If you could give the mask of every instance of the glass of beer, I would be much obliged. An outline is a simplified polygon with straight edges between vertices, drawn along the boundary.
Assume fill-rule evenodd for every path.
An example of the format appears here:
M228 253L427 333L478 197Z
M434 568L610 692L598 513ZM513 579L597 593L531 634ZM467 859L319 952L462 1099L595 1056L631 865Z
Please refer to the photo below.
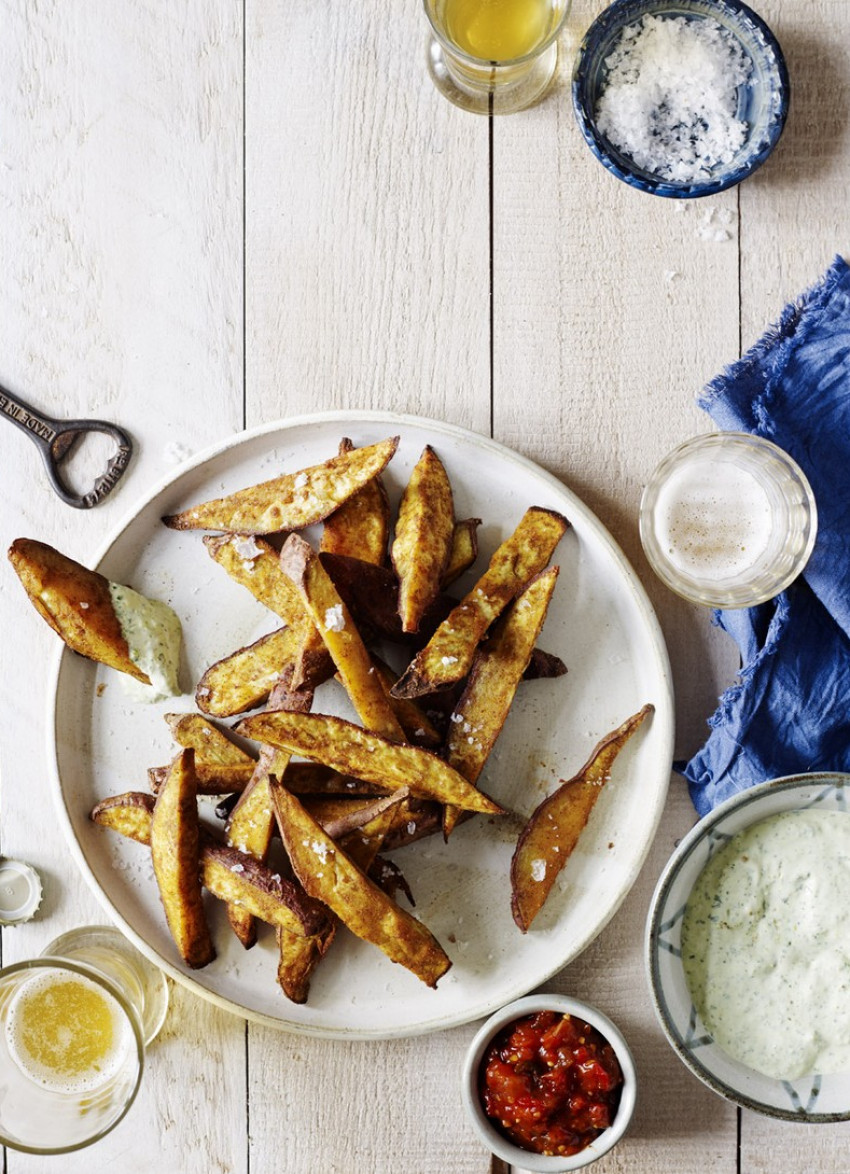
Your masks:
M817 505L806 475L789 454L764 438L744 432L715 432L689 439L663 458L644 488L640 508L640 534L646 556L656 574L670 589L689 601L719 608L747 608L777 596L802 572L812 552L817 534Z
M59 938L50 949L58 951L0 969L0 1144L28 1153L55 1154L76 1150L99 1140L122 1120L136 1097L144 1066L146 1033L157 1030L165 1013L155 980L145 1016L144 982L135 967L134 950L117 931L107 927L90 927ZM109 950L110 938L114 933L116 950Z
M541 99L555 78L558 54L558 39L569 11L570 0L424 0L425 11L430 25L427 59L429 73L438 90L449 100L465 110L486 114L512 113L527 108Z

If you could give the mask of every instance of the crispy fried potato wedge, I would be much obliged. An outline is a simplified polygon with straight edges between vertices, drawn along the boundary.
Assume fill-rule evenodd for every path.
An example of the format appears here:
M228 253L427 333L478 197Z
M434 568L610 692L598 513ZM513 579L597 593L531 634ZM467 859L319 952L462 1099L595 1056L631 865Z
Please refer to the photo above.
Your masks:
M197 794L214 796L244 791L250 780L255 766L254 759L248 759L245 763L224 765L200 762L195 766ZM169 770L168 765L148 768L148 780L151 791L156 795L161 791Z
M275 825L268 782L270 773L280 777L287 769L290 757L288 752L263 745L250 782L232 810L225 827L225 834L228 843L262 863L266 863ZM286 677L275 686L270 697L270 706L294 712L309 712L313 699L312 691L301 693L291 689ZM256 944L256 918L242 906L231 903L227 907L228 919L234 932L246 949Z
M442 736L424 710L416 701L402 698L394 698L390 693L399 676L384 662L372 653L372 662L393 711L405 734L405 740L413 744L433 749L442 745Z
M448 562L441 579L441 588L445 590L449 586L474 564L478 556L478 545L477 530L483 520L477 518L470 518L455 522L453 531L451 548Z
M441 580L449 561L454 530L454 513L452 489L446 470L433 448L427 445L413 470L400 502L391 552L391 559L399 580L399 595L398 606L404 633L418 632L422 617L439 593Z
M366 782L343 774L321 763L297 761L291 762L287 770L286 780L287 788L297 795L366 796L375 796L384 793L382 789Z
M312 688L332 674L332 663L323 641L309 617L299 593L282 569L276 550L261 538L248 538L258 552L251 559L243 558L240 552L245 539L244 535L206 536L204 542L210 554L233 578L251 591L257 599L271 609L296 632L295 669L294 686Z
M106 799L95 805L90 814L92 821L117 832L123 836L149 846L151 823L155 802L154 796L141 792L126 792Z
M387 494L380 476L376 476L325 519L320 547L324 551L345 556L352 556L377 565L382 565L386 558L390 528L390 509ZM353 449L352 442L345 437L340 445L340 453L349 452Z
M205 714L215 717L228 717L244 713L266 702L271 691L286 669L294 665L301 647L302 631L298 628L287 627L275 630L252 644L215 663L202 675L195 692L196 706Z
M520 835L511 861L512 911L514 920L522 932L526 932L542 907L558 875L575 847L603 787L608 780L613 763L625 744L654 709L653 705L646 705L619 727L601 740L582 769L571 779L563 783L536 808Z
M396 450L399 441L396 436L376 444L342 453L318 465L241 490L226 497L209 501L163 519L166 525L175 529L200 529L249 534L267 534L301 529L323 520L384 469Z
M209 554L236 582L245 587L262 603L282 619L287 626L297 628L302 636L306 617L301 601L291 582L281 570L277 551L265 539L237 534L231 535L207 536L202 540Z
M465 688L451 716L444 754L445 760L472 784L476 782L502 728L544 622L558 575L558 567L552 567L536 576L495 625L490 637L477 653ZM454 828L459 812L450 806L445 809L444 836L448 836Z
M205 887L216 896L229 904L241 905L258 919L277 928L305 936L323 931L327 925L327 912L321 904L310 899L300 886L237 850L223 844L210 844L204 847L202 859L202 877Z
M325 715L277 712L259 714L240 723L237 732L268 744L278 746L393 792L407 785L413 795L456 805L462 809L491 814L503 814L501 808L430 751L419 747L397 744L340 718Z
M202 715L191 713L169 713L164 716L173 738L181 747L193 749L195 753L195 767L201 761L209 765L228 766L249 766L253 769L256 759L235 743L230 737Z
M19 538L14 541L8 552L9 559L31 602L42 617L73 651L127 674L149 686L151 680L133 661L110 595L109 581L98 573L90 570L46 544L31 539Z
M535 647L532 653L529 663L523 676L523 680L549 679L559 677L567 673L567 667L563 660L554 654Z
M214 959L215 951L205 913L200 878L200 841L193 750L185 749L175 758L155 804L151 820L150 841L154 872L170 931L182 958L192 968L202 968Z
M390 568L374 566L360 559L320 552L320 559L361 631L395 642L416 642L415 636L403 632L401 618L398 611L398 579ZM440 593L421 621L419 635L431 633L459 601Z
M323 906L308 897L300 886L275 873L235 848L220 843L206 830L201 831L200 880L212 895L225 902L238 903L265 923L296 934L307 935L321 932L327 927L328 915ZM149 846L154 799L144 792L129 792L100 801L92 810L90 817L96 823Z
M336 918L332 918L332 924L327 932L303 939L278 930L279 963L278 968L278 980L284 993L295 1002L306 1002L310 979L316 968L329 949L335 935ZM371 867L393 821L393 808L404 804L406 796L400 791L398 794L370 804L371 814L364 812L364 817L354 826L340 824L337 833L325 831L335 841L339 836L341 845L358 867L365 872Z
M527 511L514 532L495 552L485 573L463 600L440 625L424 649L418 653L392 690L397 697L414 697L448 687L468 674L479 642L493 621L530 580L545 567L569 524L563 516L551 510L533 507Z
M409 791L404 788L385 796L354 799L335 797L303 797L302 804L308 812L333 840L339 841L364 828L389 812L389 816L385 822L385 832L389 831L393 824L396 810L405 803L409 796ZM357 862L363 867L362 861Z
M392 740L403 742L405 735L352 617L323 566L316 551L297 534L290 534L283 546L280 556L281 567L299 592L302 601L331 656L357 714L367 728Z
M343 775L327 766L313 762L302 761L290 762L286 774L287 787L298 796L358 797L374 797L387 793L384 789L358 779ZM220 818L226 819L249 779L247 777L244 784L228 795L216 808ZM149 772L152 788L156 789L158 774L165 768L155 768ZM220 790L210 788L209 794L223 794ZM205 793L199 787L199 794Z
M295 873L308 893L328 906L344 924L359 937L376 945L393 961L403 965L430 987L434 987L451 965L450 959L427 927L397 905L359 869L345 852L333 842L282 784L272 778L272 797L281 835Z
M267 765L261 756L251 780L234 808L226 825L225 834L229 845L265 864L267 860L273 832L273 821L268 783ZM231 927L244 948L251 948L257 941L256 917L242 904L227 903L227 914Z
M330 918L326 929L310 936L303 937L277 929L277 941L279 953L277 975L279 984L286 997L296 1004L306 1004L309 992L310 980L317 966L330 947L335 937L337 926L336 919Z
M209 533L203 541L211 556L234 579L248 589L262 603L278 615L296 632L295 672L294 683L296 688L313 688L333 674L332 662L323 642L305 609L302 600L291 581L283 572L275 549L262 539L251 538L258 552L252 559L243 559L240 553L240 544L245 535L237 534L214 538Z

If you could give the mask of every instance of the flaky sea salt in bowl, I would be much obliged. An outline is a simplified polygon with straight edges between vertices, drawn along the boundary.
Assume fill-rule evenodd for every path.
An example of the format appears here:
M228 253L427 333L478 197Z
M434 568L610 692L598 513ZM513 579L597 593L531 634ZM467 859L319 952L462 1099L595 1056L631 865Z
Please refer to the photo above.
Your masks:
M584 38L575 61L571 88L575 113L584 138L600 162L618 178L646 192L667 197L690 198L713 194L739 183L765 161L781 135L787 116L790 87L786 65L778 42L763 20L740 0L617 0L593 23Z

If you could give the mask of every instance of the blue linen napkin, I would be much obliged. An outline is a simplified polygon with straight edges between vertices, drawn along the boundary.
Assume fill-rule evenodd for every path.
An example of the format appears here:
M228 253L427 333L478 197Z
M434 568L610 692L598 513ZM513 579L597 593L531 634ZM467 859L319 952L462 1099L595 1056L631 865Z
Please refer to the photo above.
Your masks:
M721 696L706 744L688 763L675 766L686 777L696 810L702 816L735 793L773 777L822 770L850 771L850 267L838 256L819 284L785 309L778 323L743 357L709 385L698 402L721 428L754 433L773 441L793 456L811 481L818 507L818 534L814 552L801 578L774 600L753 608L715 612L714 620L738 645L743 666L735 683Z

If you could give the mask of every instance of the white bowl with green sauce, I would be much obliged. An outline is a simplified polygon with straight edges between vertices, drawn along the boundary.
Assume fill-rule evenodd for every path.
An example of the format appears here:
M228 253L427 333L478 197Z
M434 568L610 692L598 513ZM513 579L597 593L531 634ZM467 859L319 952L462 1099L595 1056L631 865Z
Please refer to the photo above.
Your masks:
M845 919L850 900L850 774L816 773L769 781L735 796L700 821L681 842L659 879L646 927L649 979L658 1017L675 1051L696 1076L726 1099L769 1116L809 1123L850 1120L850 923Z

